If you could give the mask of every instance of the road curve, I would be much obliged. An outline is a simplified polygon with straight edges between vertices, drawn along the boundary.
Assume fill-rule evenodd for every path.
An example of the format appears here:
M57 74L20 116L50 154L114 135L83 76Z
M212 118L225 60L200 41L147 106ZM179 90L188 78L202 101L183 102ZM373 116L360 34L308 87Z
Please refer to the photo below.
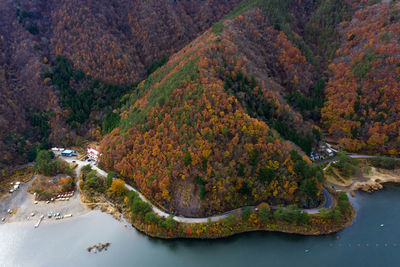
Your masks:
M221 214L208 217L198 218L194 218L179 216L173 216L173 219L178 222L187 223L206 223L210 220L214 222L227 218L231 214L239 214L243 208L239 208ZM133 191L137 193L142 200L150 204L152 208L154 213L163 218L166 218L172 214L170 214L162 210L157 207L141 193L137 189L125 183L125 187L130 191ZM321 208L326 208L328 209L332 207L333 201L332 197L327 190L323 187L323 193L325 197L325 200L321 207L314 209L301 209L309 214L314 214L318 213ZM90 164L92 168L98 172L101 176L106 177L108 173L103 170L99 169L93 162L89 162L77 160L73 158L62 158L68 162L76 161L74 162L78 164L77 172L80 172L80 169L84 166ZM256 206L249 206L252 210L256 210ZM79 173L76 174L79 175Z

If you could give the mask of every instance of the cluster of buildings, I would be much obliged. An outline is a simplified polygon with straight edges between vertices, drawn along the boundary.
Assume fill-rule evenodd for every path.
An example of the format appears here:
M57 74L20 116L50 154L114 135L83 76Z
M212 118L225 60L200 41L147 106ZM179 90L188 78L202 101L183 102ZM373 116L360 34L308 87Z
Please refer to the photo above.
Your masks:
M335 151L331 148L331 146L327 144L328 145L323 145L319 147L317 152L313 151L311 152L310 157L311 161L323 160L323 159L332 157L335 155Z
M94 148L88 147L87 150L88 157L89 159L97 162L98 160L98 158L100 154L100 152Z
M66 157L70 157L77 156L77 154L75 150L70 149L60 148L55 147L50 150L52 151L56 154ZM91 147L87 147L87 157L89 161L93 161L97 162L99 158L100 155L100 151L95 148Z

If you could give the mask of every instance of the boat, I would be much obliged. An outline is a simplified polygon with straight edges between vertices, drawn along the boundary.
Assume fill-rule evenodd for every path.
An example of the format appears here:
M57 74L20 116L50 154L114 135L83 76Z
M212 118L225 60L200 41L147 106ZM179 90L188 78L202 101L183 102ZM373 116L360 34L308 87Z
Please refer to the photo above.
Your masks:
M41 215L39 221L33 226L36 228L38 228L40 224L44 217L44 215Z

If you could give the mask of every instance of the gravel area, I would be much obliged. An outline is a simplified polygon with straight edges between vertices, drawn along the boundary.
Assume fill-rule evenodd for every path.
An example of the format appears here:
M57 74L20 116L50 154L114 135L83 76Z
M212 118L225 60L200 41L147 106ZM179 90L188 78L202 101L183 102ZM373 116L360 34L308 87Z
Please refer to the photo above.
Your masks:
M54 213L60 213L61 215L72 214L74 217L82 215L90 211L80 200L80 195L79 191L76 191L69 201L62 201L58 200L48 203L45 201L40 201L35 205L34 196L28 193L27 192L28 186L34 181L35 177L27 183L20 186L21 188L0 202L0 218L5 218L5 221L0 223L31 221L35 224L41 215L45 215L45 218L42 223L48 221L57 221L53 216L50 220L47 216L50 211ZM8 208L15 212L11 214L7 213ZM80 173L80 167L78 167L76 172ZM31 216L33 212L35 215Z

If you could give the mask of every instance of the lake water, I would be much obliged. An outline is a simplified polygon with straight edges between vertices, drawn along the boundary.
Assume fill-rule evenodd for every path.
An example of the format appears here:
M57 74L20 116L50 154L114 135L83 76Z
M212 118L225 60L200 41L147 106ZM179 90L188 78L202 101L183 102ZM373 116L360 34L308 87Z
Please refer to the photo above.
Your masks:
M192 240L181 240L167 241L149 238L131 227L127 228L107 214L96 211L80 217L49 224L45 222L37 229L32 228L34 223L11 223L0 226L0 266L7 266L168 266L306 266L400 266L400 187L391 185L383 190L372 194L358 193L353 201L358 214L353 225L333 235L316 237L308 237L276 233L261 232L244 234L226 239L210 241ZM86 247L101 242L110 242L111 246L108 251L95 254L86 252Z

